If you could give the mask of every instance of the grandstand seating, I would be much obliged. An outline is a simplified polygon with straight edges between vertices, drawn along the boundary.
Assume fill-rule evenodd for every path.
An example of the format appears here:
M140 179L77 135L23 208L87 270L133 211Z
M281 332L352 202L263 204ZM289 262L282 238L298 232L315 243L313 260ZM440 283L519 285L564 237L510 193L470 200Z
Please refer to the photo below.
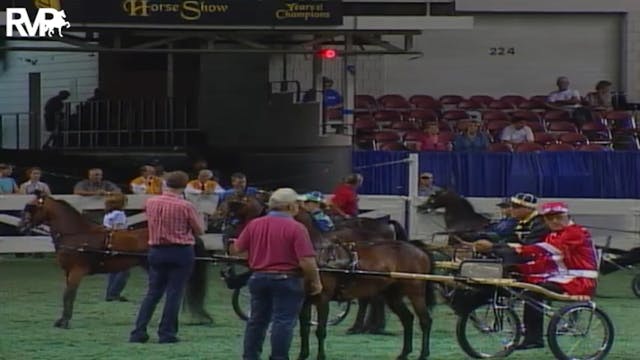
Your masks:
M566 151L570 150L591 151L600 151L609 149L624 150L639 150L640 146L638 139L639 132L633 113L624 111L602 112L592 111L592 121L582 125L571 118L570 113L566 111L545 109L546 96L534 96L528 99L519 95L505 95L497 98L487 95L475 95L468 98L452 94L443 96L438 99L426 94L413 95L407 99L403 95L389 94L376 98L370 95L357 95L354 128L355 137L354 142L358 147L368 149L372 148L388 150L400 149L419 150L422 130L427 123L437 122L443 142L449 142L455 137L456 133L465 129L469 119L480 118L484 121L481 130L489 134L493 143L499 143L501 130L510 124L512 119L524 119L535 135L535 144L519 145L514 151L509 145L491 144L489 151L498 152Z

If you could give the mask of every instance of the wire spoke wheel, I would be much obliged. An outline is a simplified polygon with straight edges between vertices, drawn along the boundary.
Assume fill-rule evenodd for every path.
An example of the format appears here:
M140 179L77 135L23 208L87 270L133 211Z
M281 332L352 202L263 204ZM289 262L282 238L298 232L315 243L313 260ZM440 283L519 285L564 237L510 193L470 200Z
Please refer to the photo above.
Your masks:
M640 274L636 275L635 275L631 282L631 288L633 292L636 297L640 298Z
M459 317L456 329L456 334L459 344L464 352L471 357L478 359L498 357L504 357L510 354L520 342L521 332L521 322L514 310L506 306L489 303L480 305L473 310Z
M604 359L612 348L614 337L614 327L608 316L600 309L589 303L569 305L559 310L552 318L548 326L548 340L550 348L558 360L595 360Z

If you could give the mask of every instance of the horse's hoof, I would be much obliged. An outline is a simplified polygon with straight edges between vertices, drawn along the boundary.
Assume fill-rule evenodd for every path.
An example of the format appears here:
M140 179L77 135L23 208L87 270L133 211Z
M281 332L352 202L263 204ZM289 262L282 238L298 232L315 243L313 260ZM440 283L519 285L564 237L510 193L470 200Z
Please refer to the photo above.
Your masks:
M54 323L54 327L65 329L69 329L69 321L65 319L59 319Z

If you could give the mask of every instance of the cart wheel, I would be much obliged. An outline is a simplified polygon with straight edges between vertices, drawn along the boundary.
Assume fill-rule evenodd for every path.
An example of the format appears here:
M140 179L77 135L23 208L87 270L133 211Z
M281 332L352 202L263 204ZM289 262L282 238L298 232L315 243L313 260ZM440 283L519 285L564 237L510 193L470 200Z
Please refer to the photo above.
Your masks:
M636 297L640 298L640 274L639 274L635 276L634 277L631 282L631 287L633 292Z
M456 334L458 342L463 351L469 356L473 358L479 359L499 357L505 357L512 353L520 342L521 334L521 322L515 311L509 307L490 303L480 305L473 310L459 317L456 328Z
M592 303L579 303L566 306L554 314L549 323L547 332L549 347L558 360L596 360L605 359L612 347L614 339L614 327L609 317Z
M245 321L249 319L250 313L250 296L248 286L244 286L233 290L232 298L232 305L233 309L236 314L240 319Z
M250 314L250 296L248 286L244 286L238 289L235 289L232 295L232 306L234 311L239 318L244 321L248 321ZM340 323L348 316L351 306L351 301L345 301L343 302L331 302L330 306L328 324L332 326ZM312 306L311 325L317 325L317 315L316 308Z

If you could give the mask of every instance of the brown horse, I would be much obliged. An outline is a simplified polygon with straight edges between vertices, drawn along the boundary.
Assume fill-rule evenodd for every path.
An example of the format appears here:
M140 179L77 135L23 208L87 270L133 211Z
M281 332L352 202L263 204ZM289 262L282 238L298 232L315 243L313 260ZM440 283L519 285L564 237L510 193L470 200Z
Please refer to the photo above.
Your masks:
M63 311L61 317L53 325L60 328L68 328L78 287L82 279L88 275L123 271L135 266L142 266L146 268L146 260L148 233L147 229L110 231L102 226L89 222L78 211L65 201L52 198L43 194L37 194L35 199L24 207L20 227L25 232L41 224L49 225L58 263L65 272L66 286L63 298ZM197 261L188 284L185 300L189 310L203 322L212 323L212 318L203 307L206 294L206 277L207 263ZM196 256L207 256L202 241L198 239L196 250Z
M306 359L309 355L309 342L311 305L316 306L318 315L316 333L318 341L318 360L326 359L324 347L330 300L341 301L366 298L382 295L390 309L400 318L404 331L403 349L397 359L405 360L412 351L414 317L403 301L405 297L409 299L422 330L421 352L418 359L425 360L429 355L429 340L432 321L429 309L436 304L433 283L416 280L394 279L388 277L356 277L344 274L321 272L323 290L320 295L307 298L300 315L301 350L298 359ZM318 253L318 262L321 267L335 266L343 268L348 267L369 271L388 273L397 271L402 272L428 274L433 270L433 261L431 255L412 243L379 239L349 241L344 239L358 237L357 231L346 229L324 235L316 229L309 214L302 211L295 218L309 230L312 241Z

